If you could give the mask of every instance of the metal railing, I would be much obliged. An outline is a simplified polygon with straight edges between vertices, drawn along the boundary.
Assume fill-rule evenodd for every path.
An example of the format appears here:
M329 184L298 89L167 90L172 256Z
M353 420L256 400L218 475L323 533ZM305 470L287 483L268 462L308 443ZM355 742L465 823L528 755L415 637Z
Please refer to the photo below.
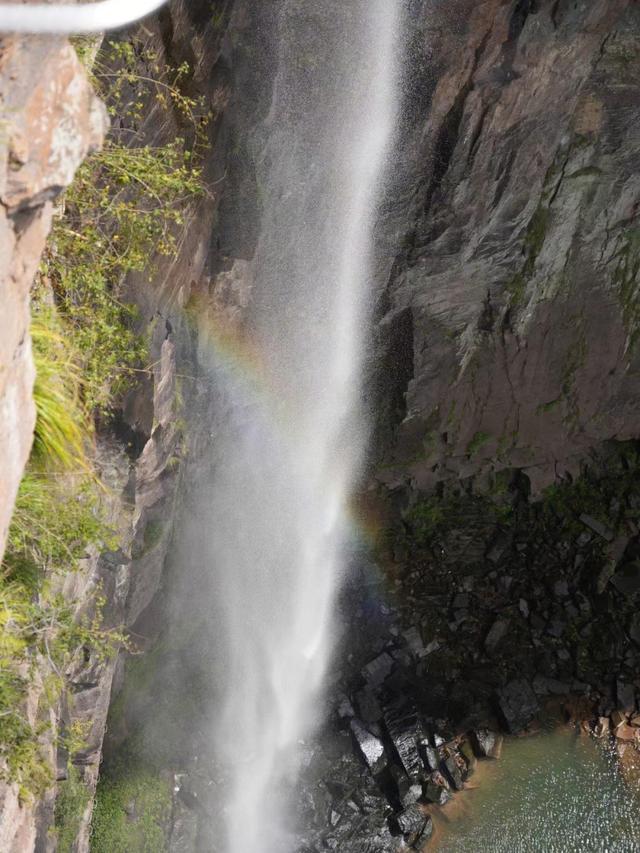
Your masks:
M34 4L0 3L0 33L66 34L83 33L92 33L124 27L150 14L162 6L167 0L100 0L100 2L63 5L38 3Z

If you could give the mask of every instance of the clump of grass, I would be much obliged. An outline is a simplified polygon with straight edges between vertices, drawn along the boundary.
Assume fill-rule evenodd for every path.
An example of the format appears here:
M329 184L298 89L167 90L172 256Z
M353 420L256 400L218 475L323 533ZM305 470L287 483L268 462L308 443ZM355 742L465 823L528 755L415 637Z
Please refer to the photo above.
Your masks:
M89 470L90 466L87 456L87 447L92 431L92 424L81 398L82 377L78 355L71 342L72 338L64 332L54 310L43 310L34 316L31 328L36 376L33 392L37 415L31 460L34 464L68 471Z

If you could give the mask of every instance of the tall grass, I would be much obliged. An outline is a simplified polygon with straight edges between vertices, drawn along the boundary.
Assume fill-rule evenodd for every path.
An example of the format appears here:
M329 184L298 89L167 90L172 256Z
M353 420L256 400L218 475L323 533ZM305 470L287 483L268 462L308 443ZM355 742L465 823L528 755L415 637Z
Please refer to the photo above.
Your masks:
M82 378L78 357L73 348L69 336L64 334L54 309L41 310L34 318L31 327L36 375L34 394L37 415L31 461L37 466L66 471L90 471L87 449L92 435L92 424L81 398Z

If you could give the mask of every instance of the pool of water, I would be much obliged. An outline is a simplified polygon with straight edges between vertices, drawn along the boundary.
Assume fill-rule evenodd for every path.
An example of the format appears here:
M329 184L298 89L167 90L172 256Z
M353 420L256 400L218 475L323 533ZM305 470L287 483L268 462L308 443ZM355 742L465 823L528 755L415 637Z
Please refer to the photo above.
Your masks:
M501 760L481 763L469 781L469 789L460 794L434 817L436 832L433 845L428 849L446 853L572 853L638 853L640 849L640 784L638 775L639 753L627 751L622 772L614 748L572 729L560 728L524 738L506 740Z

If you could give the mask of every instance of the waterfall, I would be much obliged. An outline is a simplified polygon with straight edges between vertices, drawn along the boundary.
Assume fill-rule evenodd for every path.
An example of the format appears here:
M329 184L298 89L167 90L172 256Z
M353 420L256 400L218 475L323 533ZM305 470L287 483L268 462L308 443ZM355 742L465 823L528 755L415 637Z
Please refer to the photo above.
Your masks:
M297 746L314 728L323 681L332 650L334 598L341 583L349 534L348 501L361 467L367 434L361 379L373 253L372 235L381 181L398 101L395 59L401 0L286 0L274 7L277 51L277 70L269 112L254 134L261 216L258 244L251 266L252 292L243 334L232 357L218 359L216 383L224 392L226 425L215 438L216 471L208 506L209 554L219 607L222 706L214 721L216 750L228 773L224 853L272 853L290 850L287 793L295 779Z

